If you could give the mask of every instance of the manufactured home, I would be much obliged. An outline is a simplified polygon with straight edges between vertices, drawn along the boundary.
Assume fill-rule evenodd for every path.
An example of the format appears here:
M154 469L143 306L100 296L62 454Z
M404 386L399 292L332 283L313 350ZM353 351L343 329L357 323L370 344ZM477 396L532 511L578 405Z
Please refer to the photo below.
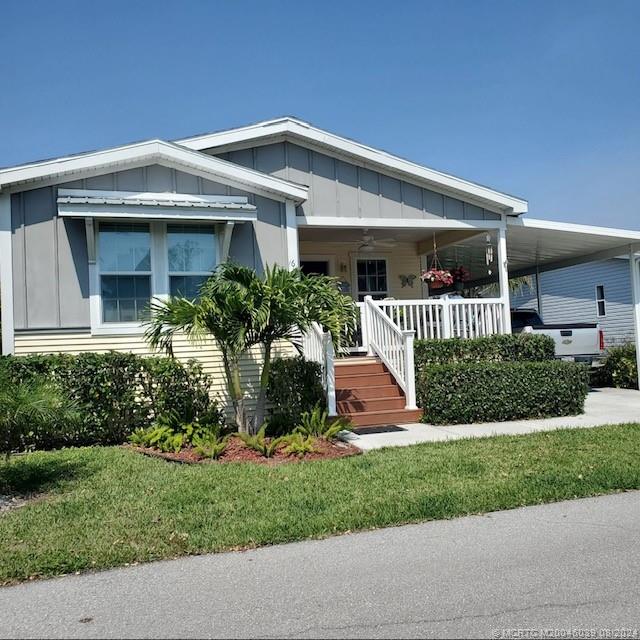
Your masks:
M361 360L333 358L322 329L305 340L307 355L322 362L329 405L332 410L360 414L360 424L416 419L412 340L423 338L471 337L511 332L508 277L540 273L624 255L631 256L629 295L636 309L639 289L636 252L640 247L640 232L530 219L526 200L419 164L323 130L298 119L286 117L228 130L171 141L157 139L0 170L0 290L2 298L2 350L6 354L123 350L150 353L143 337L142 315L151 298L194 294L217 264L231 259L261 271L266 265L279 264L338 277L345 295L351 295L361 308L361 327L352 354L367 354L383 364L385 379L399 390L396 397L381 408L364 398L357 408L342 406L336 383L336 367L350 366L365 387L373 385ZM461 298L438 297L440 291L422 284L420 273L433 264L466 269ZM216 381L218 393L225 394L219 354L214 345L195 346L184 341L177 346L178 358L198 358ZM253 352L243 361L243 377L249 385L255 379L261 353ZM494 297L473 297L470 292L495 281Z

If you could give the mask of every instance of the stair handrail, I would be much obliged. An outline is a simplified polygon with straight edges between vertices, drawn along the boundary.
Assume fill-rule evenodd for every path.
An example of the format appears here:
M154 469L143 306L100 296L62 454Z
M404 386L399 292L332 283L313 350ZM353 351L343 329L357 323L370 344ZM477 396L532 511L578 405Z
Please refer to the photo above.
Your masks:
M368 352L376 354L382 361L405 393L406 409L416 409L414 350L414 330L402 330L384 311L374 303L372 296L368 295L365 299L365 315L367 327Z
M303 334L303 351L306 358L320 364L322 373L322 385L325 392L328 413L331 417L337 415L337 411L335 381L335 352L332 339L330 332L324 330L322 326L317 322L313 322L309 331Z

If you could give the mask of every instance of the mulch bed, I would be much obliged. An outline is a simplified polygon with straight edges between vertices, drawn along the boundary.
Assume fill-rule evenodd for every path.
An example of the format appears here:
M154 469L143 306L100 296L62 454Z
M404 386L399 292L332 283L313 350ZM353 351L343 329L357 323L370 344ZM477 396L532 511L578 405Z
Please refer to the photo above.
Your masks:
M193 448L186 447L178 453L165 453L156 449L129 445L124 446L144 455L163 459L168 461L189 464L210 464L244 462L271 465L309 461L334 459L361 454L360 450L350 444L339 441L331 442L321 438L317 438L314 443L314 453L307 453L303 458L293 455L287 455L284 451L286 444L279 448L271 458L266 458L256 451L247 446L238 437L231 437L224 453L217 461L207 458L201 458Z

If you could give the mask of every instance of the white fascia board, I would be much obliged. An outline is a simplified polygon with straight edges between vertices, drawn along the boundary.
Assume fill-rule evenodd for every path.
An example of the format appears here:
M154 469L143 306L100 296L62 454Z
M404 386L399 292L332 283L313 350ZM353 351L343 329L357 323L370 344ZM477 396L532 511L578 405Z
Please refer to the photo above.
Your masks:
M500 220L471 220L437 219L364 218L355 217L297 216L297 227L326 227L358 228L409 229L457 230L478 230L497 229L502 227L504 223Z
M160 140L153 140L91 153L60 158L43 162L0 170L0 191L12 185L22 185L34 181L57 179L71 180L82 176L84 172L90 173L114 171L133 165L148 164L155 162L176 168L191 170L198 175L214 180L225 180L239 188L268 197L283 200L290 198L299 203L307 198L307 188L241 166L236 164L171 143Z
M554 231L586 234L636 242L640 241L640 231L579 224L575 223L558 222L531 218L509 218L506 223L510 226L516 226L526 228Z
M422 180L433 185L494 203L507 213L515 215L527 212L528 208L527 201L451 175L429 168L388 153L314 127L307 123L291 118L285 118L261 123L232 130L184 139L176 141L180 145L198 150L266 139L281 135L290 135L359 159L362 161Z

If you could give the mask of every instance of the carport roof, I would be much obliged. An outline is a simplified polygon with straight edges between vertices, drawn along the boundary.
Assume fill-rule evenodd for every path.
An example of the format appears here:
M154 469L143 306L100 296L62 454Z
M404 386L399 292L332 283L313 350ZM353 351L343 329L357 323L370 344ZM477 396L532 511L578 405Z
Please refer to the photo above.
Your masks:
M509 277L515 277L540 272L627 255L632 251L640 251L640 231L636 231L524 218L507 220L507 253ZM474 273L478 274L486 271L484 260L486 242L486 232L482 232L457 242L448 244L440 253L444 263L451 266L453 262L458 262L468 267Z

